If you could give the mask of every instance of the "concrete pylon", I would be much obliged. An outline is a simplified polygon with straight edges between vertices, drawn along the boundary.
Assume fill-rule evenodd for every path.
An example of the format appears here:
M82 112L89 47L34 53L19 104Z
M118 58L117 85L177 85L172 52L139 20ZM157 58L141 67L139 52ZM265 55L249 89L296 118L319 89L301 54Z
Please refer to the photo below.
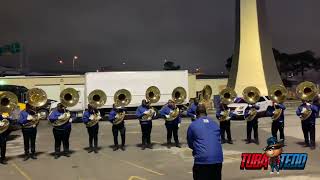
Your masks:
M235 45L232 64L228 81L228 87L233 88L237 93L241 97L243 89L249 86L254 86L258 88L262 95L267 95L269 87L274 84L283 84L277 68L273 54L271 42L267 29L267 24L265 4L265 0L236 0L236 34Z

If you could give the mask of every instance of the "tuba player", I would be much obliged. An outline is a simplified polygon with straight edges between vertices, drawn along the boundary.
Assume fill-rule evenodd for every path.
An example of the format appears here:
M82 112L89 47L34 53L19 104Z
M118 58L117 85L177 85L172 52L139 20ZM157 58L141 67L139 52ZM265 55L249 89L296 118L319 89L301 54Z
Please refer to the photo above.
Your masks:
M244 118L247 119L247 135L246 144L250 144L252 141L251 137L252 131L253 129L254 133L254 138L255 142L258 146L259 142L258 131L258 118L259 118L257 114L253 115L255 114L253 112L258 110L261 108L255 104L251 105L252 104L248 104L247 108L245 110L244 114Z
M198 101L197 97L188 109L187 112L187 116L191 118L191 121L193 121L197 118L196 114L196 110L199 104L199 99Z
M150 107L150 102L144 99L143 101L142 99L142 104L138 107L136 111L136 115L140 122L142 134L142 150L143 150L147 147L150 149L152 149L151 140L151 136L152 124L152 120L156 115L155 111L151 108Z
M303 100L301 105L297 108L296 113L301 119L301 123L305 141L305 147L309 147L309 145L311 149L315 149L315 120L319 110L317 106L314 105L307 101ZM307 117L303 118L304 114L308 114L306 113L310 113ZM310 135L310 140L309 138Z
M63 104L59 103L57 106L57 109L52 111L49 116L49 121L54 125L53 127L53 133L55 141L55 151L54 158L57 159L61 156L60 150L61 146L61 142L63 145L64 150L63 155L67 157L70 157L69 144L69 136L70 138L71 128L72 118L70 118L70 114L66 109L66 108ZM56 125L53 124L60 121L61 121L65 123L63 123Z
M231 112L229 107L225 104L221 102L219 107L216 113L216 116L220 123L220 127L221 141L222 144L226 143L233 144L232 138L231 136L231 132L230 125L231 127L230 120L230 119L234 118L235 114L232 112ZM225 132L227 135L227 142L225 139Z
M0 137L0 149L1 153L0 162L2 164L7 164L6 156L6 148L7 138L10 132L9 127L8 129L9 125L10 124L6 124L5 121L11 123L12 120L7 113L3 113L5 114L0 114L0 130L1 128Z
M99 110L92 106L93 105L88 104L88 109L84 112L82 120L87 126L87 130L89 135L89 148L88 153L95 152L93 153L98 153L98 135L99 127L99 123L98 121L103 118L101 118ZM90 123L94 121L97 120L96 124L92 125L93 126L88 126ZM93 144L93 140L94 142L94 147ZM95 119L96 118L98 119Z
M269 106L267 109L266 114L267 116L271 116L273 121L272 123L271 130L272 136L278 139L277 136L278 130L280 134L280 140L284 141L285 138L284 133L284 112L286 108L284 104L283 103L279 103L273 102L273 106Z
M22 131L24 142L24 148L25 154L24 161L28 160L29 158L36 159L37 159L35 152L36 152L35 147L36 149L35 145L37 133L37 127L39 122L40 116L41 115L34 110L33 110L31 105L27 103L26 105L26 109L25 110L20 112L20 116L18 121L19 123L22 127ZM31 149L31 155L29 154L30 152Z
M181 146L179 142L178 132L180 125L181 121L180 112L179 108L176 106L173 100L169 100L167 105L166 105L160 110L160 114L165 117L166 123L165 121L165 125L167 130L167 147L170 148L171 148L171 143L172 135L173 135L176 147L181 148ZM177 113L174 115L172 114ZM175 112L176 111L178 112Z
M119 149L118 140L118 133L120 130L121 140L121 147L120 147L122 151L125 151L125 142L126 134L125 136L126 131L125 122L124 123L124 118L121 113L125 113L125 111L122 107L118 108L113 103L113 107L109 115L109 121L113 124L112 127L112 131L114 139L114 146L113 151L115 151Z

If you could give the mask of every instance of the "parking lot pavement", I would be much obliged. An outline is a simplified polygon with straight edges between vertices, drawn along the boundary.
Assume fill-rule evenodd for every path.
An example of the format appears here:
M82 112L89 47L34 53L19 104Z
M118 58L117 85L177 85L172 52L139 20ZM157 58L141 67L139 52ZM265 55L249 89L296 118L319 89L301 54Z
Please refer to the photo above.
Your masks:
M8 149L7 153L9 160L9 164L5 166L0 164L0 169L1 179L26 180L54 180L58 179L65 180L161 180L187 180L192 179L192 168L193 162L192 153L186 144L186 131L190 121L187 117L183 122L179 131L180 139L183 144L182 149L176 148L167 149L164 144L166 137L166 133L163 120L155 120L153 124L152 135L152 140L155 148L142 151L139 146L141 141L140 127L138 121L130 120L126 121L127 131L127 150L113 152L111 146L113 143L113 139L111 131L111 124L107 122L100 122L99 139L99 144L101 148L98 154L88 154L85 149L88 145L88 137L86 129L84 125L79 123L74 123L72 129L70 140L70 145L73 153L70 158L62 157L57 160L52 157L53 147L53 143L52 128L46 121L42 121L38 129L37 146L38 156L38 160L34 160L22 161L23 157L23 148L22 135L20 131L16 131L11 134L11 139L8 143ZM279 179L320 179L320 164L319 147L312 151L299 145L302 141L302 134L299 120L291 110L287 112L286 121L286 143L285 152L306 152L309 156L305 171L281 171L280 175L269 175L269 171L240 171L241 152L253 152L262 153L265 146L265 141L270 135L270 130L271 120L267 118L260 119L259 126L260 145L251 144L247 145L242 141L246 135L245 131L246 124L242 121L232 121L232 134L235 144L231 145L227 144L223 145L224 152L223 179L265 179L277 177ZM319 141L319 133L317 133L317 141ZM319 132L319 123L316 128Z

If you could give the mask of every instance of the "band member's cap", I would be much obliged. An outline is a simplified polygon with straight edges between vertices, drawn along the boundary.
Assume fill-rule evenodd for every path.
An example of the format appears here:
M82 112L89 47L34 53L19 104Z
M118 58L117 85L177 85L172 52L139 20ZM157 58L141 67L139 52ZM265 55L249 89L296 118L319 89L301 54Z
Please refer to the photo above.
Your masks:
M276 140L278 139L274 137L271 137L267 139L267 144L268 144L263 150L265 151L271 149L278 149L282 147L284 147L284 145L283 141L278 142L280 141Z

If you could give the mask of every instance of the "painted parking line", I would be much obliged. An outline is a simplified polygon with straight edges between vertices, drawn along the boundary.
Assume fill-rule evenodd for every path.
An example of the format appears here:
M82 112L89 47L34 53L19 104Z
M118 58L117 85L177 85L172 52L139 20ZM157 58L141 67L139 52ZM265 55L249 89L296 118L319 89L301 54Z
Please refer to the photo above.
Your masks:
M150 169L134 163L132 162L131 162L124 160L118 160L121 162L132 166L137 168L142 169L150 173L155 174L160 176L164 175L164 174ZM114 159L113 157L103 152L100 153L102 154L109 158Z
M32 180L32 178L24 171L15 163L13 162L9 164L16 169L24 178L28 180Z
M158 172L150 169L148 168L146 168L142 166L136 164L125 160L119 160L122 162L128 164L137 168L139 168L151 173L161 176L165 174L163 174Z

